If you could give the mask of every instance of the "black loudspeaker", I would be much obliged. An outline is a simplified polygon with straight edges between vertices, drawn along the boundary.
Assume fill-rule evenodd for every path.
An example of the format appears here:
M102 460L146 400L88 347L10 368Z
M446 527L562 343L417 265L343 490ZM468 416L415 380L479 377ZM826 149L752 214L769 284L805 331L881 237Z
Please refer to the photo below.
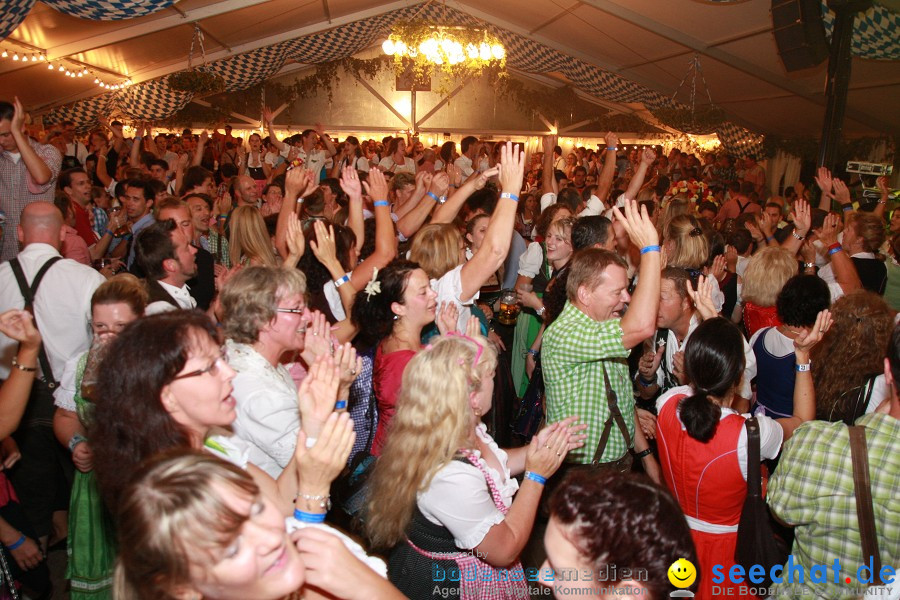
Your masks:
M772 0L771 11L775 40L785 69L789 72L810 68L819 65L829 56L829 48L822 18L820 0Z

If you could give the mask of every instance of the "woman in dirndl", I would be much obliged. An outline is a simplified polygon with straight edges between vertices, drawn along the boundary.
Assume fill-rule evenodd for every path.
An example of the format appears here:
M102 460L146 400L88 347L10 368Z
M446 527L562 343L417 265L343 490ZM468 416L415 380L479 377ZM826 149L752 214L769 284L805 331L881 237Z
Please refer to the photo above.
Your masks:
M409 598L455 597L465 599L488 598L526 598L526 582L518 559L532 526L546 479L556 472L569 450L583 444L582 426L574 426L571 419L549 426L537 434L528 447L500 450L480 420L491 409L496 353L485 338L450 334L437 339L411 360L405 371L390 435L374 470L366 517L367 534L376 547L391 548L388 566L389 580ZM525 471L521 486L513 477Z

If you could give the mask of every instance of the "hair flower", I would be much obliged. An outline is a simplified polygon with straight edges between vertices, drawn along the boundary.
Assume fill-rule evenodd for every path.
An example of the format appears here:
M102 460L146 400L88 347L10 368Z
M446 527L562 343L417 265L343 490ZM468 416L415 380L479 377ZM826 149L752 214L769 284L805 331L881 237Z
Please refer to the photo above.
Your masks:
M371 297L380 293L381 289L380 283L377 279L378 269L374 268L371 280L365 285L364 291L367 296L367 301L370 301Z

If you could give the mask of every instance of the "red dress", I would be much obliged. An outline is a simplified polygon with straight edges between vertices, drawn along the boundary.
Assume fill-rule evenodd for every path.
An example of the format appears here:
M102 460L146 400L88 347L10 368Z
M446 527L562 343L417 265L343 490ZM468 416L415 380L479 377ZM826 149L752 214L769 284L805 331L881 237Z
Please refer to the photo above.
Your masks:
M688 521L700 564L698 570L701 575L696 598L705 600L717 597L740 598L756 598L752 595L739 595L740 585L729 583L728 573L734 561L738 525L747 491L746 482L740 468L737 449L741 432L746 420L738 414L731 414L720 420L713 438L707 444L694 439L684 430L677 413L678 402L686 395L680 394L670 398L658 412L658 444L661 469L667 485L678 501ZM712 565L722 565L723 583L712 584ZM713 585L717 586L717 594L713 596ZM746 582L742 586L754 587ZM728 594L729 585L732 593Z
M373 369L373 385L378 407L378 420L377 427L370 452L374 456L380 456L386 440L387 428L395 412L397 396L399 392L405 367L416 353L410 350L400 350L386 354L382 352L382 346L378 345L376 351Z
M748 337L752 337L755 332L765 327L776 327L782 324L777 314L776 306L766 307L761 307L750 302L745 302L743 310L743 318Z

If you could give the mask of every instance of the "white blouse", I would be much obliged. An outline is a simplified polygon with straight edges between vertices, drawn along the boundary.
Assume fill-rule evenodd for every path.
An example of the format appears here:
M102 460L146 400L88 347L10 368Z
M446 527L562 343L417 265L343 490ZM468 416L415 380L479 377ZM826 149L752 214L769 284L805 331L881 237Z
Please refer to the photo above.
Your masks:
M504 520L505 516L495 505L488 485L480 469L469 463L453 460L436 473L428 489L418 494L418 507L426 518L433 523L444 526L451 532L458 547L466 549L474 548L482 542L490 528ZM518 482L510 476L507 453L501 449L487 432L484 423L476 428L476 434L494 454L502 468L502 474L490 467L478 450L473 450L482 467L492 478L506 507L510 507L514 496L519 487Z

